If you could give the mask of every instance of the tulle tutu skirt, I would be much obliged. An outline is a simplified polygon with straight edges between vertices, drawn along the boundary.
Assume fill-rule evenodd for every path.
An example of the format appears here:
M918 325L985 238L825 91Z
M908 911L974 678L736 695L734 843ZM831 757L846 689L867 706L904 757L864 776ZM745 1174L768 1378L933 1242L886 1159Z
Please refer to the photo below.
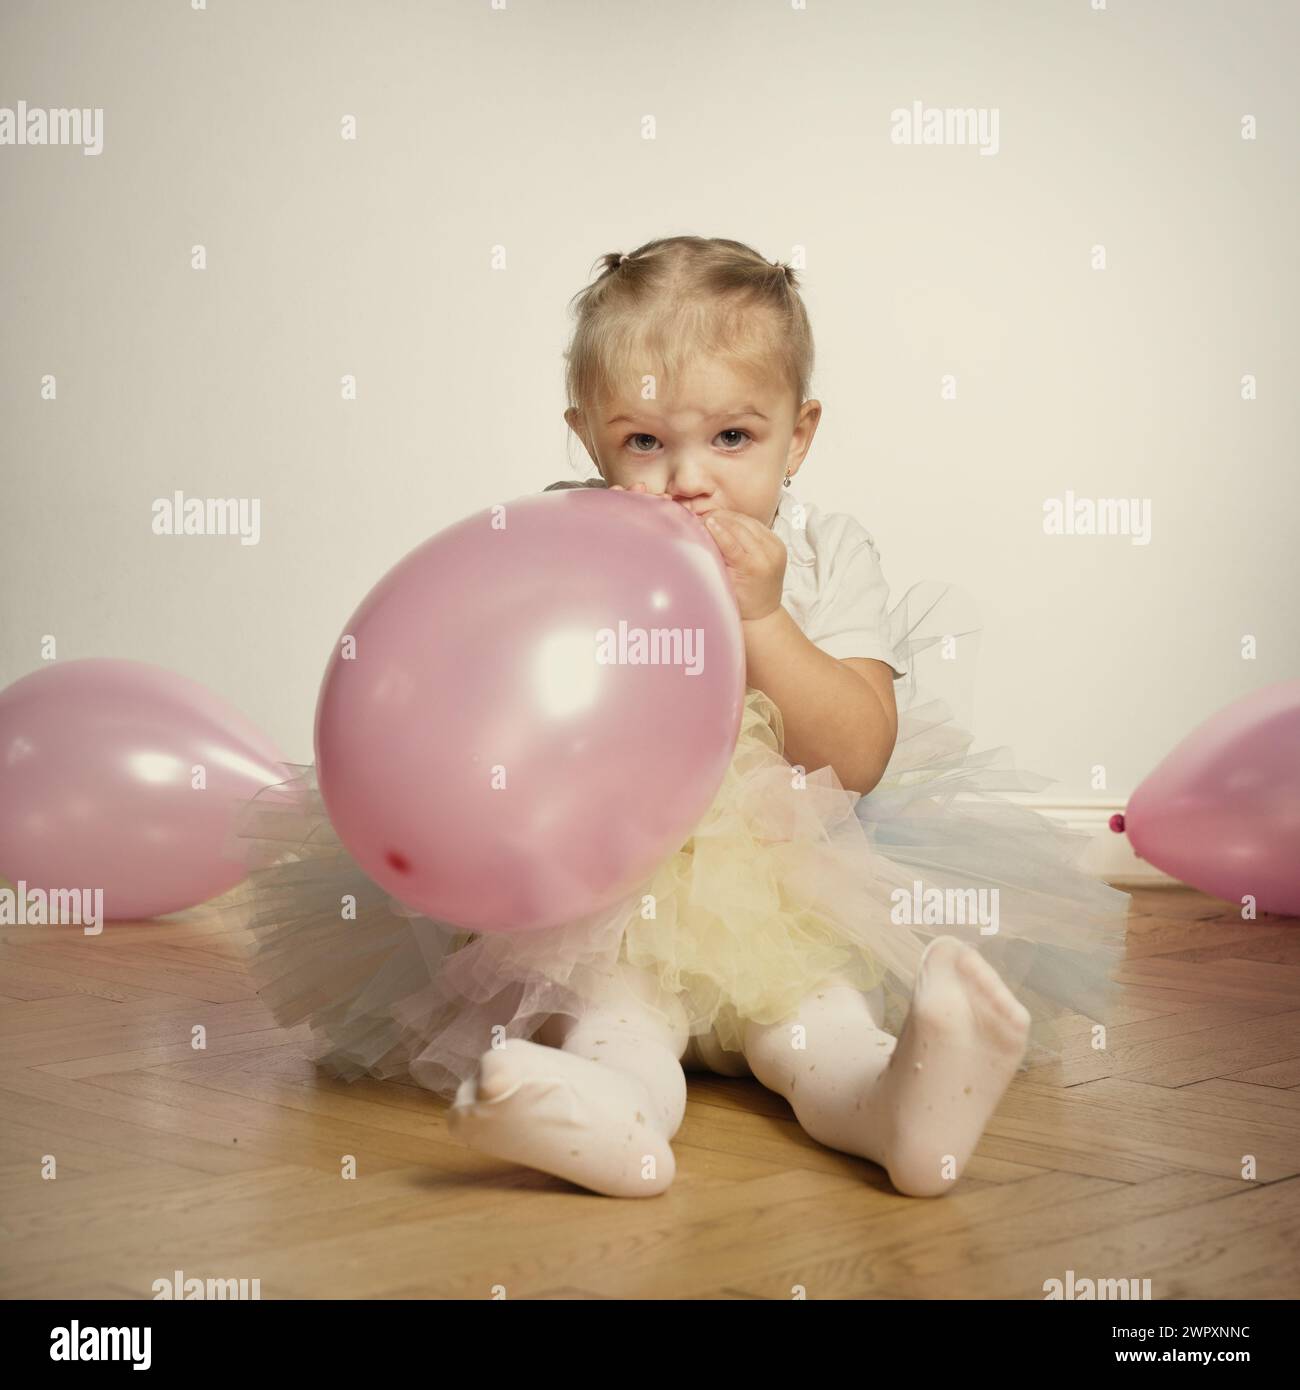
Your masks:
M1059 1052L1059 1023L1108 1022L1111 972L1121 952L1129 897L1076 867L1089 839L1004 796L1043 788L1048 780L1015 768L1007 748L972 753L966 728L978 630L967 596L947 586L921 583L890 611L891 640L902 678L894 682L900 722L895 750L880 784L866 797L843 788L832 769L795 769L784 759L782 714L762 691L748 689L735 753L712 805L686 842L628 897L600 913L540 931L478 935L413 913L361 872L332 829L310 765L289 765L293 779L247 804L233 841L250 870L247 880L213 907L242 931L261 996L282 1025L304 1025L309 1055L341 1077L407 1075L447 1098L476 1071L481 1054L505 1037L533 1037L551 1015L580 1016L587 1000L607 995L611 973L633 966L684 1007L690 1034L727 1053L741 1053L745 1022L775 1023L794 1014L806 994L831 978L885 993L887 1028L898 1030L925 945L937 935L955 935L984 953L1033 1017L1030 1061Z

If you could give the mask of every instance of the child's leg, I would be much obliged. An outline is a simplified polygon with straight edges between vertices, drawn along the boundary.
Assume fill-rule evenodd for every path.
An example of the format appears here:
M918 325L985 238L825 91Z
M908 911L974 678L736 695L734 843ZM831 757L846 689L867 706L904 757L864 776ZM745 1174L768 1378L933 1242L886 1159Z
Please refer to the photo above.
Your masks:
M952 1189L1013 1075L1026 1047L1030 1017L979 953L951 937L940 937L928 945L920 965L911 1008L897 1041L881 1029L881 1014L869 998L844 982L830 982L807 998L793 1017L775 1025L746 1024L745 1055L755 1075L765 1086L787 1098L806 1133L828 1146L871 1159L886 1168L896 1189L911 1196L935 1196Z
M648 975L622 963L602 997L592 1002L579 1019L557 1014L538 1033L541 1043L512 1038L481 1057L479 1076L462 1084L449 1114L449 1130L476 1149L559 1176L591 1190L611 1196L654 1196L668 1188L676 1172L669 1141L681 1125L686 1103L686 1082L679 1060L687 1044L687 1022L678 1000L662 995Z

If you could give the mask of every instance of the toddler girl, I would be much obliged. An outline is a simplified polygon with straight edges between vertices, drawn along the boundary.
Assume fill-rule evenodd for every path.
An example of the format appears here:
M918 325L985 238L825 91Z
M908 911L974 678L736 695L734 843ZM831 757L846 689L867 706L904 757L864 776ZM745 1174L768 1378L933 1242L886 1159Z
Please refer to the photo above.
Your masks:
M743 626L749 683L736 751L713 804L687 841L632 895L600 914L545 930L480 936L411 913L362 874L333 834L309 766L295 769L292 801L257 798L241 829L254 872L235 902L240 921L251 928L261 992L280 1023L309 1023L316 1059L340 1076L406 1076L451 1100L449 1130L474 1148L614 1196L656 1196L674 1180L672 1140L684 1117L687 1068L754 1077L787 1100L803 1130L821 1143L880 1163L899 1192L923 1197L951 1191L1027 1049L1051 1056L1060 1019L1102 1018L1129 898L1073 867L1087 841L997 794L1044 784L1008 766L1004 750L974 754L955 713L968 697L975 635L960 594L938 584L915 585L891 611L873 537L853 519L800 501L791 487L809 452L822 407L808 396L814 346L794 272L731 240L673 237L605 258L601 274L581 293L567 362L568 424L600 476L576 484L642 493L645 506L682 506L701 519L726 563Z

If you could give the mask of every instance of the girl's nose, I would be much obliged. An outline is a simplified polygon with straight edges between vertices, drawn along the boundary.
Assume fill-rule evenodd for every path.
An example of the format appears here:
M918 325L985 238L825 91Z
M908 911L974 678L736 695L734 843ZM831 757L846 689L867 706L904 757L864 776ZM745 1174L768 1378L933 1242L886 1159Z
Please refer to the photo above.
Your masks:
M699 515L712 508L707 499L707 495L693 490L675 490L670 493L674 501L694 515Z
M670 468L666 489L675 500L689 505L694 500L708 495L710 489L707 475L702 468L688 464L679 464Z

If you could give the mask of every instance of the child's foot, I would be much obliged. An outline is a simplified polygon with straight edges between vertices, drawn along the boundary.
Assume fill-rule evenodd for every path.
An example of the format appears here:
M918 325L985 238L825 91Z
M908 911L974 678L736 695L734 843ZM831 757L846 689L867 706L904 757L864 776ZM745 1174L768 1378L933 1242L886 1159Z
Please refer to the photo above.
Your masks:
M912 1004L889 1064L873 1091L870 1121L882 1148L882 1160L896 1189L910 1196L935 1196L952 1189L1011 1080L1027 1045L1030 1016L990 965L974 949L947 935L930 942L921 960Z
M449 1132L476 1150L549 1173L604 1195L631 1197L659 1195L672 1183L676 1165L668 1140L646 1119L653 1111L643 1082L611 1066L523 1039L508 1039L501 1048L488 1050L481 1059L479 1077L462 1082L449 1113Z

